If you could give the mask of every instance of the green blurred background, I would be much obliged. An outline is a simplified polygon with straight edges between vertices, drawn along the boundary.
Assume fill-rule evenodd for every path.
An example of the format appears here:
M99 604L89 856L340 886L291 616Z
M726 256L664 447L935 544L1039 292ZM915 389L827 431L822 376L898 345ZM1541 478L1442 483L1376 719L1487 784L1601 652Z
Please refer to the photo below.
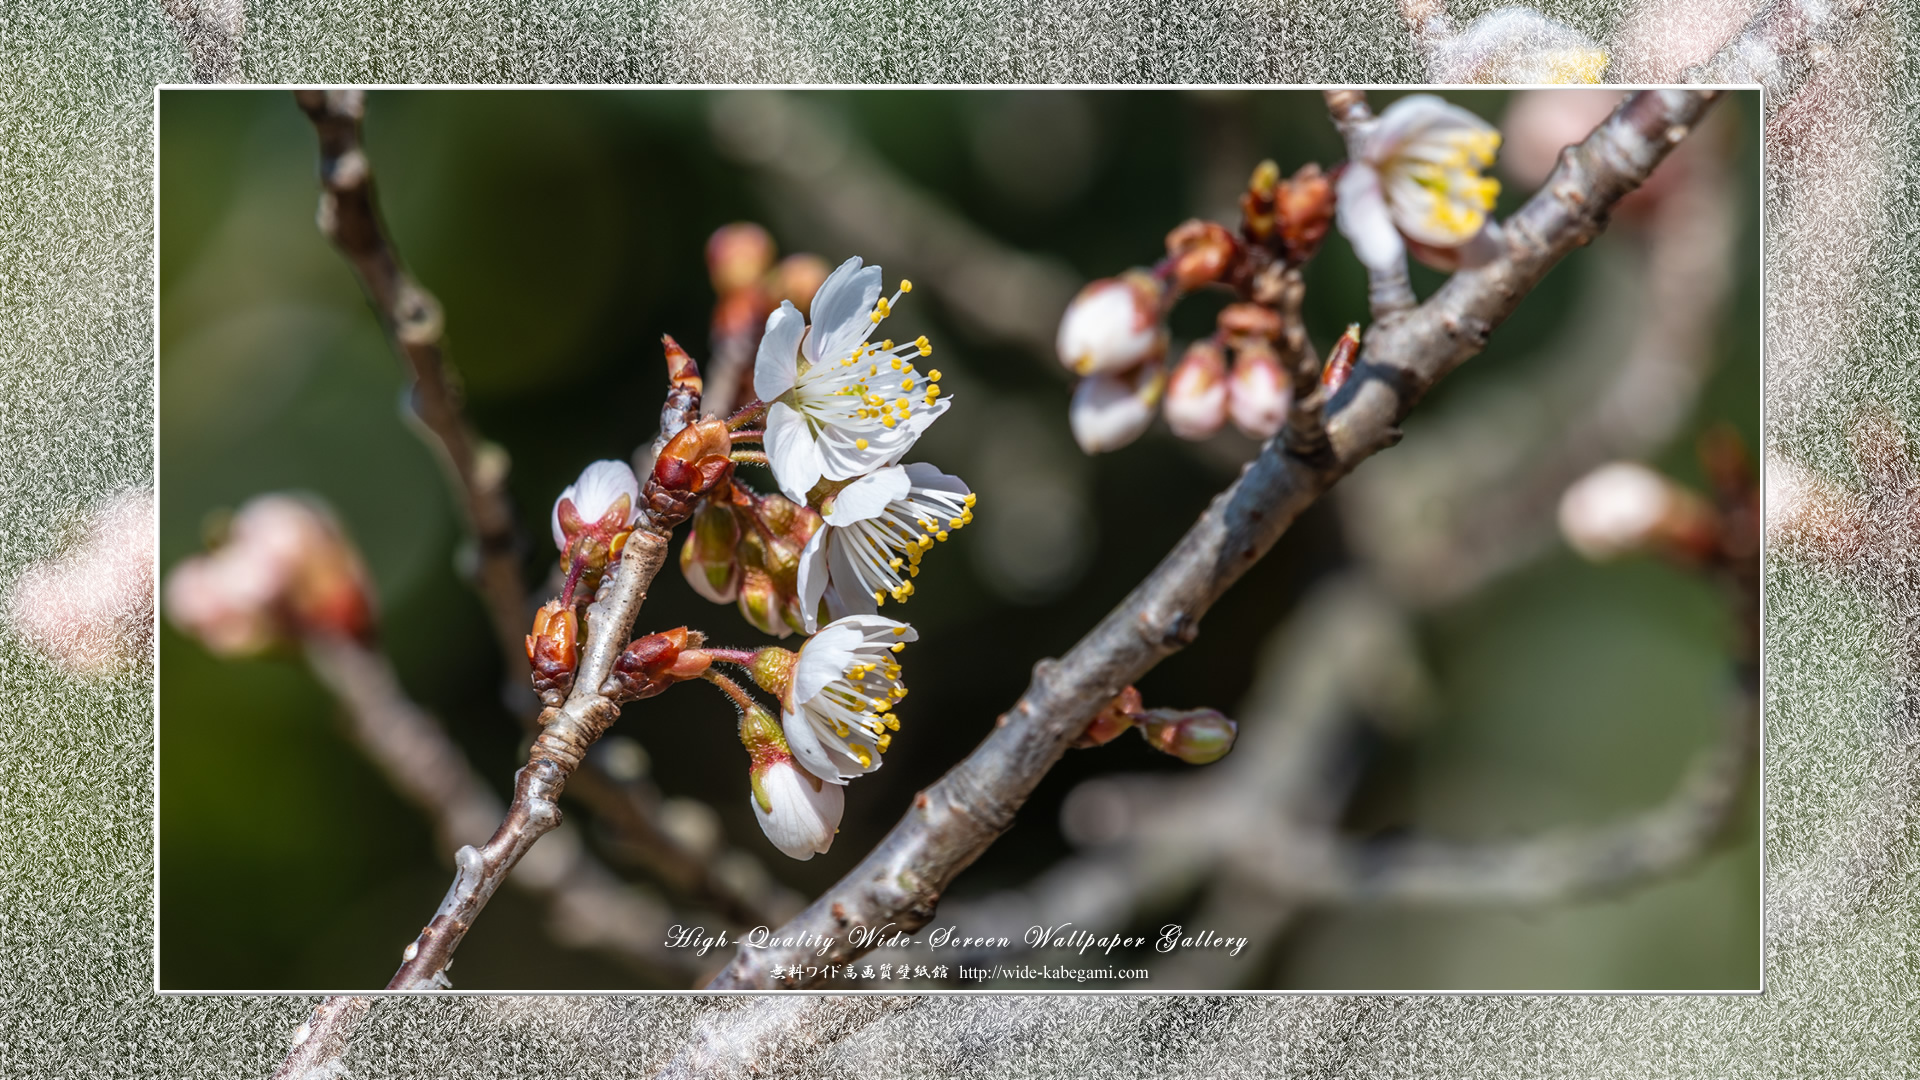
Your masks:
M365 133L387 221L406 262L446 309L449 347L477 427L512 453L511 491L529 540L528 580L551 568L545 516L555 495L589 460L627 455L653 433L664 370L657 337L669 332L703 358L711 303L702 245L722 223L762 221L787 251L875 258L783 191L780 171L741 146L727 92L371 92ZM384 643L411 694L437 716L504 797L523 746L481 606L460 579L461 527L435 458L403 417L404 377L346 265L315 229L316 153L313 131L285 91L164 91L160 108L162 572L200 548L209 516L267 490L313 491L331 502L366 555L379 595ZM723 700L695 686L635 707L614 731L643 743L662 791L712 805L730 839L808 897L836 881L897 819L913 795L973 747L1025 686L1033 662L1063 652L1147 572L1256 447L1234 433L1197 448L1157 430L1121 452L1087 460L1066 433L1067 377L1050 358L978 326L910 259L883 265L919 285L894 322L932 338L954 405L919 452L980 492L979 521L931 555L906 613L923 639L905 658L912 695L886 768L854 785L833 852L802 864L783 859L760 835L746 808L744 762ZM339 733L332 702L295 658L224 663L164 625L161 638L160 979L164 989L292 989L378 986L447 887L450 854ZM1443 697L1437 720L1404 741L1380 744L1349 819L1358 832L1497 838L1608 818L1657 802L1712 731L1729 627L1711 588L1646 561L1597 569L1559 551L1422 621L1422 646ZM1316 92L821 91L798 96L869 148L855 158L893 172L991 237L1091 279L1155 259L1167 229L1194 214L1231 221L1231 194L1260 156L1292 168L1344 157ZM1760 975L1758 814L1749 811L1731 841L1682 875L1619 896L1529 912L1327 910L1303 920L1246 984L1288 988L1755 989ZM1348 561L1338 514L1316 506L1207 617L1200 641L1141 680L1149 703L1232 709L1249 688L1262 645L1311 583ZM1707 391L1657 465L1693 480L1692 435L1720 420L1756 444L1759 394L1758 155L1752 94L1724 102L1742 231L1735 280ZM459 953L461 987L643 988L630 968L543 939L543 918L521 894L503 889ZM953 886L956 898L1019 884L1072 851L1056 823L1065 794L1092 775L1184 768L1130 738L1062 760L1003 839ZM1429 404L1551 364L1606 248L1634 241L1611 233L1558 269ZM1309 269L1309 329L1323 345L1366 312L1364 275L1337 235ZM734 610L706 604L672 572L649 599L639 630L689 624L730 645L759 643ZM1175 313L1176 340L1204 332L1219 301L1201 297ZM1508 94L1470 91L1447 96L1497 121ZM1420 453L1420 415L1393 454Z

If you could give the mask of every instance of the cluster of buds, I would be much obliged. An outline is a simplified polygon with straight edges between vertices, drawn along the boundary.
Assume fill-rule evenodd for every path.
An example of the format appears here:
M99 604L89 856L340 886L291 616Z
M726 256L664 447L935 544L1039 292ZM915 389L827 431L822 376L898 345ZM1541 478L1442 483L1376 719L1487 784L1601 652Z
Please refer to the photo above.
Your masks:
M703 500L693 514L692 528L679 556L682 573L699 594L716 603L737 603L743 617L759 631L779 637L803 630L807 613L802 608L798 584L801 554L822 522L819 513L775 493L758 495L735 483Z
M1137 688L1129 685L1097 714L1073 745L1082 748L1104 745L1130 729L1138 730L1145 741L1156 750L1192 765L1210 764L1224 757L1233 747L1237 734L1237 723L1214 709L1177 710L1145 707Z
M803 315L830 269L820 257L797 253L776 262L777 250L774 240L761 225L735 222L713 232L706 246L706 262L716 301L711 320L711 336L715 357L739 356L739 362L719 364L715 370L737 371L739 384L716 389L724 402L731 403L751 399L751 365L745 362L752 355L765 321L783 300L791 301Z
M1110 452L1139 438L1162 411L1176 436L1194 441L1211 437L1231 418L1242 432L1259 440L1273 436L1284 422L1292 399L1292 379L1278 343L1285 329L1277 307L1290 274L1317 252L1334 216L1333 182L1313 163L1284 179L1275 163L1265 160L1254 171L1242 199L1242 220L1238 235L1218 223L1191 219L1172 230L1166 238L1166 257L1152 270L1137 269L1087 285L1064 312L1056 342L1061 363L1081 377L1068 413L1075 438L1086 453ZM1181 296L1203 288L1226 288L1243 298L1223 311L1214 337L1191 344L1168 370L1168 313Z
M368 640L373 633L373 611L368 576L358 555L329 511L308 499L278 494L255 497L235 514L208 554L190 558L177 565L166 584L166 606L173 623L222 656L252 655L312 634Z

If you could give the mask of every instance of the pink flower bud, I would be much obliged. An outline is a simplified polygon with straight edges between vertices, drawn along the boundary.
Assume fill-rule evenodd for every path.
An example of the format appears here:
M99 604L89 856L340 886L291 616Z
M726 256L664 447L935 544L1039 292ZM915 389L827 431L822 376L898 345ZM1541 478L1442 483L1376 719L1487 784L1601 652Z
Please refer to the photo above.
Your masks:
M185 560L175 568L167 583L167 606L174 623L221 655L242 655L259 652L288 638L314 633L363 638L372 631L371 594L363 566L330 514L320 506L290 496L270 495L253 499L234 517L224 544L210 554Z
M1280 366L1278 357L1272 347L1262 342L1254 342L1238 348L1228 387L1228 403L1229 413L1236 427L1251 438L1266 439L1276 434L1283 425L1291 404L1292 393L1289 379Z
M774 241L764 228L752 223L734 223L722 227L713 233L707 244L706 257L710 278L716 293L725 295L753 284L765 275L773 263L776 253Z
M4 605L7 620L25 641L70 671L93 674L119 667L145 655L151 643L155 570L154 562L155 502L151 492L143 490L119 493L92 511L81 542L65 553L27 568L14 583Z
M1070 404L1070 426L1075 439L1085 452L1091 454L1112 451L1133 442L1151 426L1164 386L1165 374L1157 365L1149 365L1116 376L1096 375L1084 378L1076 388Z
M1160 360L1165 354L1167 333L1162 318L1166 289L1157 279L1141 271L1131 271L1118 278L1096 280L1083 288L1064 312L1057 336L1057 349L1062 364L1078 375L1113 374Z
M1163 412L1173 433L1184 439L1203 440L1217 432L1226 421L1228 402L1227 370L1223 350L1215 342L1202 340L1189 346L1175 366L1169 379Z
M1559 527L1571 547L1590 560L1603 561L1636 552L1664 549L1684 554L1698 554L1713 549L1715 532L1713 511L1698 497L1645 466L1618 461L1595 470L1566 490L1559 507Z
M832 268L818 256L809 254L796 254L781 261L774 273L776 299L790 300L803 316L810 316L811 301L830 274Z

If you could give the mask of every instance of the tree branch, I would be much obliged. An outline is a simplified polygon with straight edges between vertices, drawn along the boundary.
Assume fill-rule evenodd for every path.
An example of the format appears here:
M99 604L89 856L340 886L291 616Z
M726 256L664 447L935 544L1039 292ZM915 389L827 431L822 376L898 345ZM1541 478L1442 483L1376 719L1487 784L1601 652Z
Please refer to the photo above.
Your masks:
M320 229L348 260L394 346L413 374L412 409L450 472L477 547L475 582L489 613L512 680L526 675L522 639L529 616L519 565L521 551L505 486L508 464L497 449L481 454L478 440L464 418L456 377L444 360L442 346L443 318L439 304L402 268L378 210L371 166L360 137L365 93L359 89L294 90L295 99L311 121L320 140L322 193L317 220Z
M413 409L431 445L437 449L474 537L478 555L474 581L490 617L510 687L525 693L528 671L522 642L531 612L520 570L521 549L505 487L508 465L503 451L483 447L464 417L455 371L446 363L441 346L442 319L437 302L406 273L380 217L371 166L362 143L363 94L360 90L294 91L320 138L323 192L318 220L321 229L344 255L360 281L388 336L414 376ZM646 803L591 763L574 776L574 794L621 836L622 850L666 882L744 927L770 921L767 904L730 886L699 853L690 850L661 827ZM529 707L520 718L532 730L534 713Z
M697 1021L686 1045L654 1075L654 1080L695 1080L756 1075L777 1071L785 1074L803 1064L795 1058L813 1058L885 1016L918 1006L922 997L839 997L810 995L748 1000L737 1009L710 1014Z
M529 755L529 763L516 773L514 795L503 821L483 848L463 847L456 852L457 876L433 918L406 953L406 959L386 989L421 990L447 987L446 971L454 951L500 883L540 837L557 826L562 818L556 801L590 746L618 716L619 707L603 687L618 653L630 639L631 628L647 590L664 561L669 539L645 523L633 530L619 563L609 570L586 617L586 637L573 690L564 704L541 714L542 730Z
M1433 383L1480 350L1490 332L1563 255L1598 234L1613 203L1637 186L1696 123L1717 95L1711 91L1658 90L1635 93L1579 147L1568 148L1546 186L1509 221L1502 254L1484 267L1455 274L1423 307L1379 322L1367 336L1360 363L1327 417L1330 453L1316 464L1293 457L1279 440L1271 440L1238 481L1218 498L1157 569L1060 661L1039 662L1029 689L979 748L915 800L913 809L856 868L781 931L778 937L833 937L818 965L844 962L866 952L846 939L846 928L894 925L908 931L926 924L947 884L1010 826L1017 809L1095 713L1126 685L1198 636L1198 621L1215 600L1264 553L1303 510L1361 461L1398 440L1397 424ZM793 964L816 951L788 947L741 952L710 985L713 989L772 988L771 968Z
M345 1073L339 1063L346 1053L351 1035L371 1007L371 999L366 997L335 996L323 999L292 1035L292 1050L270 1076L270 1080L336 1080Z

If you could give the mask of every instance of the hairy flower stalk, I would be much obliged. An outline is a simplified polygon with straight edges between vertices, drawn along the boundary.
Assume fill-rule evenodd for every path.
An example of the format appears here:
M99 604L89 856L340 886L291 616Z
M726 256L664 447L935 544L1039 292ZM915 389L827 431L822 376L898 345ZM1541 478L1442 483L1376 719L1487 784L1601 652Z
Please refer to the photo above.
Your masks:
M806 630L815 631L823 598L832 619L851 614L873 614L888 599L903 603L912 596L922 556L972 519L976 497L960 479L923 462L885 468L851 482L820 501L822 522L799 557L798 586Z
M1474 114L1428 93L1404 97L1359 128L1355 160L1349 162L1337 181L1337 223L1362 263L1375 270L1389 270L1402 264L1411 240L1415 251L1460 249L1457 256L1470 264L1493 252L1492 236L1485 235L1500 183L1481 174L1492 163L1501 138L1497 130Z
M891 299L880 298L881 267L863 267L858 256L846 261L821 285L811 304L812 324L788 301L769 317L755 363L754 392L767 403L765 446L777 486L791 499L801 504L821 480L847 480L896 462L951 402L940 394L938 370L921 373L911 361L931 355L932 348L925 336L898 346L890 338L874 346L868 342L912 284L904 280Z

